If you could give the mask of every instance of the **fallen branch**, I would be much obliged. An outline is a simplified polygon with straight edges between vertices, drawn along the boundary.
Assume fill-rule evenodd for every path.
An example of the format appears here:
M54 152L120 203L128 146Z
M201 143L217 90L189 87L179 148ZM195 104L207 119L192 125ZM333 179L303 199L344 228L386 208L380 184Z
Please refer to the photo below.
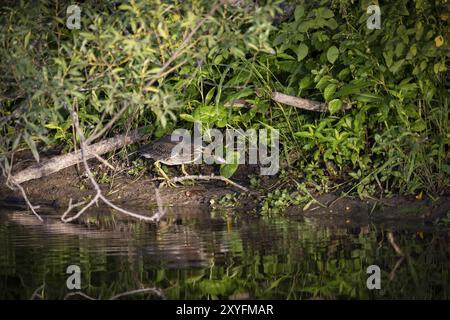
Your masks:
M16 183L20 184L27 181L44 177L76 164L82 161L82 154L81 149L67 154L56 156L44 162L27 168L13 175L12 177ZM96 158L99 159L101 155L114 150L143 139L146 135L139 134L140 129L136 129L127 134L118 135L94 144L87 147L85 155L86 159Z
M176 177L172 178L168 181L167 182L168 184L173 183L181 182L187 180L203 180L207 181L212 180L220 180L230 184L244 191L245 192L249 192L249 190L245 187L238 184L225 177L221 176L216 176L212 175L208 176L202 175L186 175L188 176Z
M319 102L311 100L296 97L277 92L273 92L271 95L271 99L276 102L292 106L301 109L318 112L326 112L328 109L327 104L323 102ZM351 107L348 105L344 105L342 110L346 110Z

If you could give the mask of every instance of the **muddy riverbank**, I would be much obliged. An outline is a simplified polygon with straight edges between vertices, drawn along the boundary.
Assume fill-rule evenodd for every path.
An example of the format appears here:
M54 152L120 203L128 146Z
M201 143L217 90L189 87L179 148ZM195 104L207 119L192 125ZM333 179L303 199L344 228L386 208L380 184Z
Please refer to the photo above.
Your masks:
M306 211L297 206L291 206L282 214L292 217L309 217L317 220L324 224L337 224L342 225L366 223L373 220L388 221L393 225L400 221L409 221L413 223L436 220L447 216L450 210L450 198L446 195L434 201L425 195L420 200L413 196L398 196L382 199L367 199L363 200L353 197L341 197L337 194L313 194L317 202L312 204ZM276 177L262 177L257 186L250 185L248 175L256 172L256 168L242 166L232 179L252 190L247 194L243 194L237 189L220 181L216 181L188 183L172 188L160 187L160 195L164 206L194 208L210 208L212 203L215 210L222 210L219 200L227 194L233 194L236 199L232 210L256 213L267 190L276 183ZM46 177L24 183L23 186L32 204L41 206L40 210L51 209L52 212L62 214L66 209L70 198L75 202L87 199L96 193L86 176L79 172L76 165ZM114 203L124 208L139 208L140 213L150 215L156 204L154 187L159 184L150 173L145 170L135 175L129 175L126 168L113 175L102 176L102 166L93 161L92 166L104 194ZM21 210L26 209L26 205L18 191L13 191L2 185L0 189L0 207ZM214 174L215 167L190 167L190 171L195 174ZM179 174L176 169L170 168L171 177Z

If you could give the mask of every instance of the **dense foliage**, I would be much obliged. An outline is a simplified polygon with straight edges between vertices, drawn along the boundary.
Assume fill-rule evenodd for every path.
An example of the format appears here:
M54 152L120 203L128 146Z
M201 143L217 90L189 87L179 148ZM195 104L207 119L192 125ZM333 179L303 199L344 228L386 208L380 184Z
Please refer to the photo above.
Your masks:
M15 3L1 9L0 57L1 61L0 103L1 159L8 168L10 152L26 145L39 158L38 145L64 144L67 152L74 146L71 118L64 104L75 106L87 136L110 121L125 104L129 107L106 134L112 135L130 128L145 126L156 138L178 127L190 128L195 120L207 127L274 128L280 130L283 163L287 163L281 175L293 177L320 191L326 191L336 185L361 195L390 193L413 193L425 191L432 195L448 191L450 175L449 83L448 78L449 50L449 7L445 0L398 0L381 4L381 30L367 29L367 8L372 2L347 0L289 1L295 8L286 21L277 24L273 18L283 13L282 1L240 7L224 4L206 20L167 69L161 69L208 13L213 5L211 1L192 0L188 1L130 0L96 4L88 2L81 4L81 30L71 30L66 27L66 4L59 1L47 1ZM269 98L272 90L328 103L330 113L318 114L273 103ZM230 108L225 105L237 99L245 99L252 108ZM350 105L350 110L342 111L343 104Z

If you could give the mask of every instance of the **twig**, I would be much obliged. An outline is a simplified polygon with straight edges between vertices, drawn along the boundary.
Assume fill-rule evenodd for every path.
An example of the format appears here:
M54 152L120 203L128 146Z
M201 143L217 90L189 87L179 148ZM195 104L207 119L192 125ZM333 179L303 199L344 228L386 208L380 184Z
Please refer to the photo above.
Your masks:
M145 288L133 290L121 293L109 298L109 300L115 300L121 297L142 293L151 292L155 294L161 298L163 300L167 299L166 298L162 290L158 288L153 287L151 288ZM80 291L76 291L78 292L71 292L66 295L63 299L66 300L70 297L75 296L80 296L90 300L98 300Z
M14 181L14 178L11 177L10 179L11 183L13 183L15 187L19 189L22 194L22 195L28 206L34 215L42 222L43 222L43 220L39 214L34 210L40 207L38 206L33 206L29 200L27 196L25 191L21 185Z
M0 165L0 167L2 170L3 175L6 179L6 186L13 190L16 188L19 189L26 203L34 215L42 222L44 221L41 217L41 216L34 210L39 208L39 206L33 206L29 200L23 187L18 183L17 182L13 176L11 176L11 171L10 169L6 175L6 169L2 166L4 165ZM12 162L10 168L11 169L12 167Z
M230 184L237 188L241 189L245 192L249 192L249 190L245 187L238 184L225 177L221 176L209 175L211 176L199 175L186 175L188 176L176 177L172 178L168 181L167 182L168 184L173 183L181 182L187 180L207 180L205 181L214 180L220 180Z
M78 295L90 300L98 300L94 298L89 296L86 294L80 291L76 291L78 292L71 292L66 295L63 299L63 300L67 300L68 297L69 299L69 297Z
M400 266L403 261L404 261L405 257L403 256L399 258L399 259L396 263L393 269L389 275L389 279L390 281L394 280L395 276L395 274L397 270Z
M41 299L43 298L41 294L39 294L37 293L45 287L45 283L43 284L35 290L29 300L33 300L37 297L39 297Z
M96 154L94 154L95 159L96 158L106 166L110 168L111 170L115 170L115 167L110 164L109 163L109 162L98 155Z
M161 289L152 287L154 288L146 288L133 290L119 294L116 295L110 298L110 300L115 300L121 297L141 293L151 292L157 295L162 299L165 300L166 298L164 294Z
M398 255L403 257L405 256L401 249L400 248L395 242L394 237L392 232L388 232L387 237L389 242L395 251Z

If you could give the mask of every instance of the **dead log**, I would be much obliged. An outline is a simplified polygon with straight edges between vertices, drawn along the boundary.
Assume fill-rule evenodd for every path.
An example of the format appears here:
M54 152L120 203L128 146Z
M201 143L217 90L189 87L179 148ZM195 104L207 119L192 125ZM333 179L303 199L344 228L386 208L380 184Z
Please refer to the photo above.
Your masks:
M10 178L17 183L20 184L27 181L44 177L76 164L82 161L81 149L70 153L54 157L48 160L25 169L15 174ZM127 134L118 135L88 146L85 158L90 159L138 141L144 138L146 136L139 133L139 129L131 131Z
M284 104L295 107L301 109L317 112L326 112L328 109L327 104L323 102L319 102L311 100L296 97L277 92L273 92L271 95L271 99L276 102ZM344 105L341 110L346 110L351 107L348 105Z

